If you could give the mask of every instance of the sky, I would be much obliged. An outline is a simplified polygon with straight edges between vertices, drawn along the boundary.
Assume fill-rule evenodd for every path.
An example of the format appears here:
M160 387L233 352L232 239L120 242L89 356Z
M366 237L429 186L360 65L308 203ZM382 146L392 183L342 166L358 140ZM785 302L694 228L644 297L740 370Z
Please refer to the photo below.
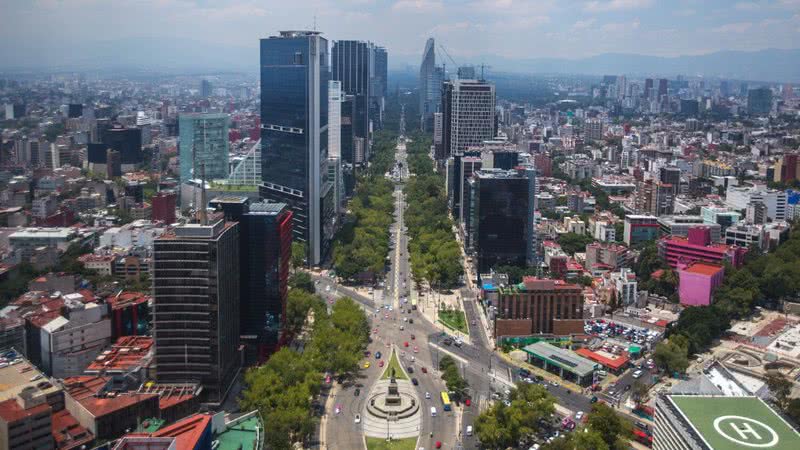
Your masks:
M312 29L314 25L330 39L368 39L389 49L391 67L407 63L418 64L426 38L433 36L459 65L488 54L513 59L543 57L578 58L611 52L663 56L694 55L723 50L787 49L800 47L800 0L354 0L0 0L3 19L0 28L0 50L29 53L46 48L78 51L101 41L148 39L184 39L238 47L255 47L259 38L267 37L282 29Z

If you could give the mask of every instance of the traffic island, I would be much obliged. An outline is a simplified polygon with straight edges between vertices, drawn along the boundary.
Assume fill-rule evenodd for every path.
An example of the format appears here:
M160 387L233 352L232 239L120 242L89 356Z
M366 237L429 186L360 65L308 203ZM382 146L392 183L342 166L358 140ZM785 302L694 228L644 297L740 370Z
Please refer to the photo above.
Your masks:
M365 436L383 442L387 439L394 441L410 439L415 442L422 424L421 403L415 388L397 359L396 351L393 349L389 362L382 376L370 389L362 414L362 428ZM404 447L374 447L378 448L406 448Z
M383 438L366 437L366 446L367 450L415 450L417 441L417 438L411 438L391 440L387 440Z

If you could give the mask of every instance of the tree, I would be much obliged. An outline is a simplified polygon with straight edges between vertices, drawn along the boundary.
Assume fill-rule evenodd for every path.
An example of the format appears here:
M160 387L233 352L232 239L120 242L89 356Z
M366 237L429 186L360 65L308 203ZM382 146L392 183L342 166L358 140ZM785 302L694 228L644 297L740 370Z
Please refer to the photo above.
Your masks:
M497 403L479 415L475 422L475 432L484 448L498 449L516 446L522 441L539 430L539 424L541 419L549 418L554 411L554 398L540 385L523 383L516 386L509 395L510 407L502 403Z
M777 404L782 410L786 410L790 403L790 397L793 386L793 383L782 374L776 371L771 371L767 373L766 382L768 388L770 392L775 398Z
M543 447L544 450L608 450L609 446L603 439L599 433L588 429L583 429L583 431L578 431L567 434L561 439L557 439Z
M304 272L295 272L289 279L289 287L292 289L299 289L307 292L313 294L315 293L315 285L311 277L308 273Z
M572 255L576 253L585 251L587 245L594 242L594 238L590 236L574 233L565 233L558 237L557 241L566 254Z
M647 398L649 391L649 387L645 384L638 380L636 380L632 386L630 395L633 401L638 404L644 402Z
M630 434L630 425L619 417L612 408L605 404L599 402L594 404L588 418L587 426L589 430L598 433L609 449L628 449L626 437Z
M669 373L670 372L684 373L688 367L689 363L688 356L688 341L686 337L681 335L675 335L666 340L661 342L656 346L653 357L655 363Z
M790 400L787 407L785 412L796 422L800 422L800 398L795 398Z
M306 244L302 242L292 242L291 251L291 259L292 265L295 270L300 267L304 266L306 258L307 253Z

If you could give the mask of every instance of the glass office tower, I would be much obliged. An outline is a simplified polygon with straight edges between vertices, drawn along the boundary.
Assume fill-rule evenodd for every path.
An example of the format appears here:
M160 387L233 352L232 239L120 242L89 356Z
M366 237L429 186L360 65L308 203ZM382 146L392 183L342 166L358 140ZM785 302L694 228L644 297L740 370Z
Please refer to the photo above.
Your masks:
M180 154L180 178L182 183L192 179L197 179L201 178L200 163L205 164L205 180L223 179L228 177L229 155L229 148L228 144L229 118L227 114L209 114L192 113L179 115Z
M305 242L308 250L307 259L309 264L317 265L327 252L336 226L335 220L333 184L327 179L328 141L328 85L329 77L327 40L315 31L282 31L279 35L260 40L262 175L261 198L274 202L286 203L293 212L293 228L295 240Z
M363 140L365 147L363 157L355 154L352 160L345 160L346 163L357 164L364 164L369 155L370 127L370 106L371 88L370 67L372 48L372 44L362 41L347 40L334 42L332 49L331 67L332 71L331 78L341 82L341 90L347 95L353 95L355 110L352 123L354 138Z

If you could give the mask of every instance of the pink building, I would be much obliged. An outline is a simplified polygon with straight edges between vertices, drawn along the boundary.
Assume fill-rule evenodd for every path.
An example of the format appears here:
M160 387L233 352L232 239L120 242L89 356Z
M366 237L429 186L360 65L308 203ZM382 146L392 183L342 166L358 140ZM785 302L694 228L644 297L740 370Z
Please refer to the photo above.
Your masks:
M706 306L710 305L713 293L722 282L724 275L724 267L718 264L714 264L700 261L697 261L682 269L679 269L679 295L681 304L687 306Z
M689 228L687 237L671 236L665 237L659 241L659 253L673 269L699 261L721 264L726 261L735 267L740 267L744 260L744 256L747 250L746 248L723 244L712 243L710 228L703 226Z

